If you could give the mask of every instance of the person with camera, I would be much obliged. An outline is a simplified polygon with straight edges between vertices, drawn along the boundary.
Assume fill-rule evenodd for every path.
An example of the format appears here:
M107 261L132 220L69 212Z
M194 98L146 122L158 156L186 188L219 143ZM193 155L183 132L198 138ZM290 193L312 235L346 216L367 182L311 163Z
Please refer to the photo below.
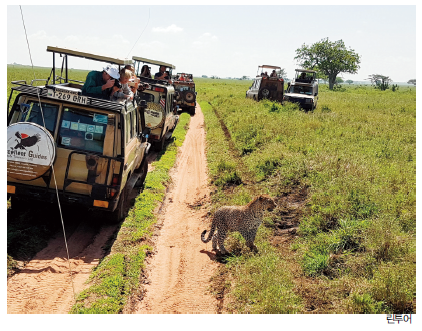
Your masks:
M109 65L103 68L103 71L92 71L88 73L86 80L82 88L82 95L100 99L109 99L111 92L116 80L120 78L120 75L118 71L115 67Z
M172 83L169 76L169 72L167 71L165 66L160 66L159 72L155 74L154 79L159 80L167 80L171 85Z

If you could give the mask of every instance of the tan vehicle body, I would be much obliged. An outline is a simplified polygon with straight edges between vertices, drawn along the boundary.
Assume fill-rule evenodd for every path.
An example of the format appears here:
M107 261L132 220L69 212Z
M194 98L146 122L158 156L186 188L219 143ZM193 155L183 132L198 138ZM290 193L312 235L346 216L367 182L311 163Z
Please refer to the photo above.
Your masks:
M146 83L150 86L139 94L137 99L138 103L145 99L146 104L145 115L145 126L150 129L151 133L148 140L152 143L155 150L160 151L164 148L165 141L170 139L175 128L176 128L179 118L177 111L175 96L175 89L171 84L164 80L158 80L140 76L141 63L153 64L159 66L164 66L171 69L176 67L167 63L134 56L133 58L137 72L137 76L142 83ZM169 76L171 77L171 72Z
M8 116L8 125L16 123L33 123L43 126L43 121L40 115L42 108L46 127L54 139L55 157L53 164L55 177L60 198L64 203L74 203L113 212L116 219L120 220L124 216L123 205L127 192L132 189L137 182L142 185L147 173L146 155L150 146L143 132L145 130L143 109L134 101L129 101L124 104L95 98L87 97L85 104L55 98L56 91L79 91L83 85L69 82L57 84L53 83L40 88L20 82L15 82L17 86L12 88L12 93L19 92ZM43 176L30 180L20 180L7 174L8 193L12 196L12 206L14 200L31 199L54 202L56 193L56 187L51 168ZM71 50L66 50L66 55L73 55ZM42 107L39 106L40 99ZM115 60L119 64L125 65Z

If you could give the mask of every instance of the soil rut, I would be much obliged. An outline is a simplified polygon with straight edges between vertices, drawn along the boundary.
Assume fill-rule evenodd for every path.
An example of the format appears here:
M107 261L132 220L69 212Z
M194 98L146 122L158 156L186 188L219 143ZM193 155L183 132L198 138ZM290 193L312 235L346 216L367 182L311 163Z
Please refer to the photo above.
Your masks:
M217 313L217 301L211 294L207 293L210 279L218 265L215 261L215 255L211 252L211 245L203 244L199 236L203 230L209 228L209 222L204 222L208 210L199 207L209 198L205 144L204 115L197 104L196 115L192 117L186 137L177 159L176 165L171 174L173 183L165 199L158 223L161 228L156 240L155 253L149 262L149 278L145 287L146 293L135 309L135 313Z
M17 274L8 279L7 286L7 313L27 314L60 313L58 314L68 313L74 303L74 297L63 236L60 232L56 237L51 240L46 248L42 250ZM103 247L115 230L117 226L107 226L100 229L81 223L68 240L69 253L75 291L77 294L85 288L85 283L94 267L104 255Z

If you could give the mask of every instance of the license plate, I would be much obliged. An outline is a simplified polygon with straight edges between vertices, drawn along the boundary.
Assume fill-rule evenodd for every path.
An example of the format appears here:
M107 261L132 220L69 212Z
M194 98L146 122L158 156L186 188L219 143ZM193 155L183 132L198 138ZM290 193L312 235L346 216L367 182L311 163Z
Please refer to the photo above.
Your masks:
M51 89L47 89L47 97L48 97L64 101L67 101L75 103L83 104L87 104L87 97L67 92L61 91L55 91Z

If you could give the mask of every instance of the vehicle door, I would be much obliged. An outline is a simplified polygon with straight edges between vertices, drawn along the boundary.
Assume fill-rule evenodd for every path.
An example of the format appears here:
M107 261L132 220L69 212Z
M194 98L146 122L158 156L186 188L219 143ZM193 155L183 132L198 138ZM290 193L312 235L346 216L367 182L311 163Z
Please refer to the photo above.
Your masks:
M138 134L138 124L136 110L137 112L137 107L135 108L133 102L128 102L125 107L126 112L124 116L124 125L125 153L124 170L126 171L125 178L130 171L131 174L137 167L140 164L142 155L141 144L140 138ZM121 185L124 185L124 181L128 179L124 178Z

